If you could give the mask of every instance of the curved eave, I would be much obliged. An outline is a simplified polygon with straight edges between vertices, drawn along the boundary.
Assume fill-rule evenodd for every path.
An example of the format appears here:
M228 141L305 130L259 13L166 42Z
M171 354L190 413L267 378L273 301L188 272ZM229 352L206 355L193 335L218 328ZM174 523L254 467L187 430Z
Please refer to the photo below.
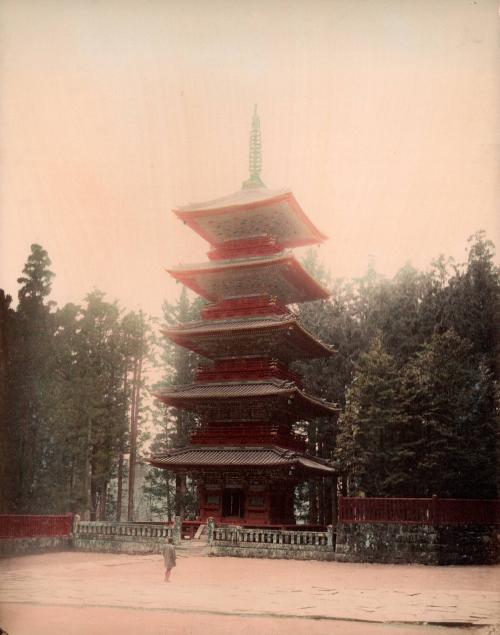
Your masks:
M155 467L177 471L195 469L260 469L280 469L287 470L291 467L298 468L308 472L312 471L317 473L333 475L336 470L325 460L281 448L277 446L239 446L235 447L227 446L201 446L191 445L178 449L173 449L164 454L151 457L148 462Z
M261 190L243 190L227 197L195 205L181 207L173 210L176 215L192 229L210 243L216 246L225 241L214 241L214 237L201 225L200 220L205 218L263 210L274 205L286 202L295 216L309 231L310 236L299 239L282 239L275 235L276 240L284 246L291 247L305 246L324 242L327 238L312 222L304 212L291 191L280 191L265 197L266 192ZM238 201L243 196L252 196L257 196L254 200ZM257 197L263 192L264 196Z
M331 415L339 410L337 405L313 397L301 390L294 384L290 382L268 380L259 382L227 382L223 383L215 382L174 386L154 395L158 399L169 406L187 410L197 411L196 405L205 403L242 401L260 399L299 399L305 407L304 410L310 410L313 417Z
M275 331L292 331L295 337L303 342L305 346L299 346L304 352L303 356L295 359L312 359L331 356L336 350L317 339L298 322L296 318L292 317L286 320L270 319L267 324L263 319L257 320L243 320L204 322L193 323L161 330L162 334L175 343L200 354L204 355L202 346L196 344L196 340L207 337L220 338L237 338L241 336L253 337L257 338L260 334Z
M167 269L166 270L173 278L185 285L201 296L210 301L215 302L232 296L228 294L224 294L213 292L206 288L197 280L197 276L234 276L236 282L238 273L261 269L269 269L270 275L273 270L286 281L294 286L296 290L296 295L282 300L288 304L297 302L312 301L326 299L330 296L330 292L312 277L292 254L282 253L277 255L247 259L202 263ZM264 294L268 293L268 289L265 287L258 291ZM306 293L300 293L302 289ZM243 292L244 296L249 292ZM284 266L284 270L279 269Z

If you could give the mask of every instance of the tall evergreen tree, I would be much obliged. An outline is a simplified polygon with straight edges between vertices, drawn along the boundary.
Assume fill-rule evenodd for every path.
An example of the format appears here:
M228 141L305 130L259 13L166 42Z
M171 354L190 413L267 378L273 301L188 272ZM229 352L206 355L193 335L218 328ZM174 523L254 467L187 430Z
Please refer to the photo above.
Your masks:
M197 417L188 411L160 406L163 414L156 417L160 428L154 440L154 451L160 452L172 447L181 447L189 443L190 436L198 422ZM154 468L148 478L146 490L152 496L162 495L162 487L165 496L170 496L172 482L175 482L175 515L186 516L194 516L197 512L197 498L193 483L187 481L184 475L175 475ZM164 337L161 342L161 362L165 372L164 378L154 387L157 391L166 386L192 383L195 369L198 363L198 356L187 349L174 344ZM184 323L198 319L203 302L200 298L190 301L185 287L183 287L177 302L173 303L165 302L163 306L164 322L168 326ZM160 502L155 504L158 509L166 509ZM169 504L166 508L170 514L171 507Z
M106 512L108 487L126 428L125 427L127 403L123 390L123 360L120 337L119 309L116 303L105 302L103 292L95 291L86 297L86 304L83 309L81 318L78 357L82 426L86 434L86 447L87 451L84 481L89 503L91 518L104 519Z
M346 407L339 420L338 446L336 456L339 472L348 475L348 491L352 494L375 496L393 495L397 492L399 483L405 479L405 469L407 465L398 465L397 449L397 441L405 424L404 409L404 400L399 371L394 358L385 351L378 337L369 352L361 355L353 381L348 391Z
M413 437L419 442L420 450L415 458L412 480L405 487L406 495L427 496L435 494L445 497L470 498L490 498L496 495L495 471L496 467L496 442L494 409L495 389L492 372L481 358L475 354L471 343L458 335L455 331L450 330L440 334L435 334L409 364L405 370L404 379L407 387L409 424Z
M12 507L15 493L12 475L13 471L14 443L14 422L9 420L9 408L8 404L9 390L9 374L12 370L9 364L14 312L11 307L12 298L0 289L0 423L0 469L0 513L7 513Z
M16 507L19 511L31 509L36 500L40 474L46 462L43 440L48 434L47 426L51 409L51 365L53 357L53 345L54 323L51 308L52 304L48 299L54 274L49 269L51 262L46 251L39 245L33 244L27 261L23 269L23 275L17 280L21 285L18 295L19 303L13 323L8 372L8 400L9 408L8 417L11 428L15 432L14 441L16 450L15 461L16 471L15 475Z

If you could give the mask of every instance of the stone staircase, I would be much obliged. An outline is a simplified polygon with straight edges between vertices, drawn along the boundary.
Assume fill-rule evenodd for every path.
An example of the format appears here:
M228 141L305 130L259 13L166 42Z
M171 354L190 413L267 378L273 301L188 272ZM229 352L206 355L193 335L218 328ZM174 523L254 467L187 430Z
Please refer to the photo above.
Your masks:
M183 539L180 544L176 549L180 556L189 557L203 557L208 555L208 538L207 525L205 524L199 527L193 539Z

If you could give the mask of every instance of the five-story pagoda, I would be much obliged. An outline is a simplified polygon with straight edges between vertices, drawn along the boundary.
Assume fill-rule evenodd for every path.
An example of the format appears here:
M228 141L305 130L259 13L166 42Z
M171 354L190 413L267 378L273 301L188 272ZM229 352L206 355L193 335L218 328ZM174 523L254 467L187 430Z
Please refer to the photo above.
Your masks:
M191 435L191 445L151 457L151 465L193 477L198 485L200 520L214 517L218 521L242 524L294 524L293 492L300 481L334 475L331 465L306 453L304 439L293 432L294 423L333 414L336 406L308 394L302 389L300 378L288 368L291 361L329 356L334 352L304 329L286 305L325 298L329 293L311 277L287 248L319 243L325 239L304 213L290 190L270 191L261 181L260 124L254 111L250 141L250 177L237 193L223 198L174 210L178 217L210 243L209 262L172 269L169 273L208 301L200 321L182 324L163 332L172 341L195 352L209 360L206 366L199 368L193 384L172 386L157 396L169 406L194 412L199 415L200 427Z

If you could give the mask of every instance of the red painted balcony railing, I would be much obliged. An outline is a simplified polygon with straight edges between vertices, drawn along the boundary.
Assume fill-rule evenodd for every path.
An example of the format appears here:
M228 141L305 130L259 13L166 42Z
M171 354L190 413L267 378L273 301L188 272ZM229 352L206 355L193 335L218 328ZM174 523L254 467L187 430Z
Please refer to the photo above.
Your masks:
M278 426L262 425L230 425L222 426L210 424L200 430L193 433L191 437L192 443L196 445L240 445L244 446L259 445L276 445L302 452L306 451L306 442L299 436L291 432L287 426L277 425Z
M251 296L249 297L232 298L213 304L208 304L202 310L202 318L205 320L220 319L266 315L283 315L291 313L285 304L278 302L276 298L268 296Z
M341 497L339 501L339 521L345 523L387 523L410 524L484 524L489 525L500 524L500 500L447 499L435 497L422 499L404 498L379 498Z
M73 514L66 514L64 515L0 515L0 538L50 537L51 536L67 536L71 533L73 518Z
M275 239L266 235L252 238L232 240L227 241L218 245L212 249L207 254L210 260L233 259L239 258L274 254L282 251L283 247L277 243Z
M299 375L288 368L287 365L277 360L269 359L241 359L239 360L226 360L217 362L210 366L201 366L197 368L195 377L197 382L252 380L258 380L272 377L294 382L301 387L301 379Z

